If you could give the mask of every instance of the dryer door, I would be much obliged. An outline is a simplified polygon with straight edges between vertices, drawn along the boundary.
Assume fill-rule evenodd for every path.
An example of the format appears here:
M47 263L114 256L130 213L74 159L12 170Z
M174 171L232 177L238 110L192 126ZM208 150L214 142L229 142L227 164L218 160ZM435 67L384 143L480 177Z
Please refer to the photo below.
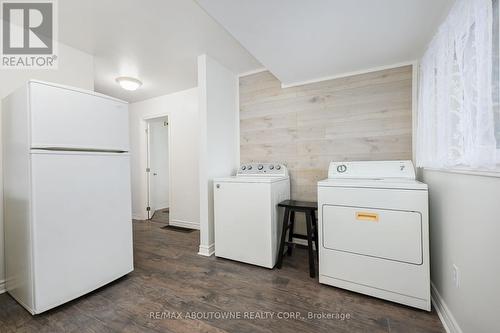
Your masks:
M421 214L417 212L374 208L348 206L324 205L322 210L323 216L322 236L324 248L356 254L418 265L422 264L422 221Z

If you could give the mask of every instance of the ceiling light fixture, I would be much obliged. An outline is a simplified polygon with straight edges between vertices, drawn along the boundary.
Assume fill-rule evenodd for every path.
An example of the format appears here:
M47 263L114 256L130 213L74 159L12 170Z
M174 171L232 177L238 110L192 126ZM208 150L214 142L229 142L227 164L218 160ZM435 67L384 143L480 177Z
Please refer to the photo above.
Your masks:
M124 77L120 77L116 78L116 81L123 89L131 91L137 90L142 84L143 83L139 80L135 78L123 76Z

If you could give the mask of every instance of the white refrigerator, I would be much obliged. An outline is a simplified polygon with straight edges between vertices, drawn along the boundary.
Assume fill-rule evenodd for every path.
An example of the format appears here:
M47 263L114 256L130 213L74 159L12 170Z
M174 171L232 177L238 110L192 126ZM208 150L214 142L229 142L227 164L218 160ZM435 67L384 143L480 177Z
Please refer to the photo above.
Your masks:
M83 295L133 271L133 259L128 122L128 106L125 102L93 92L39 81L31 81L4 99L2 105L4 212L6 290L32 314L38 314Z

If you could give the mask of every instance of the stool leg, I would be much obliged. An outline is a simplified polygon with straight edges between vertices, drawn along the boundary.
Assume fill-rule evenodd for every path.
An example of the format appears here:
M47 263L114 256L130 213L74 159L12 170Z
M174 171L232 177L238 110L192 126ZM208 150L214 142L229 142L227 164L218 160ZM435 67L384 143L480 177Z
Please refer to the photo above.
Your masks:
M318 261L319 259L319 250L318 225L318 221L316 218L312 221L314 221L313 225L314 229L314 240L316 248L316 257Z
M290 257L292 254L293 245L292 244L294 231L295 213L296 212L292 211L290 213L290 224L288 234L288 241L289 243L287 247L287 253Z
M315 271L314 256L312 242L313 235L311 234L313 233L312 226L312 220L313 218L311 212L306 212L306 217L307 235L308 245L309 259L309 263L310 277L314 278L315 276Z
M276 263L277 268L281 268L282 266L283 253L284 249L285 241L286 237L286 233L288 226L290 211L288 207L286 207L284 212L284 216L282 230L281 238L279 248L277 255L277 265Z

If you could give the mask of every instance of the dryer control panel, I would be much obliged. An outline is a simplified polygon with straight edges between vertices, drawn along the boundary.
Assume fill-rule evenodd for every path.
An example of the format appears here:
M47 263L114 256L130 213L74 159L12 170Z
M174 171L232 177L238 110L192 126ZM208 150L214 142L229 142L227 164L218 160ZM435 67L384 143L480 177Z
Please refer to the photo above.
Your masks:
M238 170L237 176L257 176L261 175L270 176L279 176L284 177L288 176L288 171L285 165L280 163L257 163L251 162L253 163L246 163L241 165Z
M331 162L329 167L328 178L332 178L336 179L343 178L370 179L401 178L410 179L416 179L415 170L412 161L408 160L402 160L400 161L363 161L341 162Z

